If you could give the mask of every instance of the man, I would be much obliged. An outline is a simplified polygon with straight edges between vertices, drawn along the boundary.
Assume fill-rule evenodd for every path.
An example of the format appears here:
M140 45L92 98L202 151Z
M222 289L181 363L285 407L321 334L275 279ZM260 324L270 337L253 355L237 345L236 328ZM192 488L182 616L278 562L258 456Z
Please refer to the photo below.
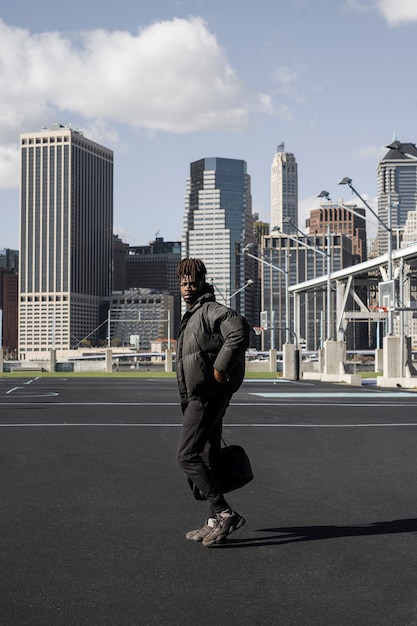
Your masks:
M221 492L213 471L219 464L223 418L233 393L237 391L243 381L245 368L245 351L249 344L249 326L245 319L232 310L216 302L213 287L206 283L206 269L203 261L196 259L183 259L176 270L180 285L181 295L188 307L181 321L177 344L177 378L183 413L183 425L178 454L178 463L209 504L209 516L202 526L187 533L185 538L209 546L223 542L229 534L241 527L245 522L244 518L232 510Z

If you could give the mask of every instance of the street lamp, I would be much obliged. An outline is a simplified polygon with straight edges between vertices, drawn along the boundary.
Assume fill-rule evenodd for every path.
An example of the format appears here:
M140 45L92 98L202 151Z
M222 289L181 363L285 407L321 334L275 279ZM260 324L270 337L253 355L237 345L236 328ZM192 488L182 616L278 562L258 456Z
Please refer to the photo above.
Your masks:
M240 288L238 289L226 299L229 302L239 293L244 290L249 286L253 284L254 281L252 279L248 279L244 285Z
M327 227L327 253L322 251L318 246L313 246L304 242L297 238L287 233L282 234L303 247L310 249L327 258L327 316L326 314L327 322L327 328L326 339L331 341L332 337L331 310L332 312L331 297L331 244L330 237L331 239L330 226ZM307 235L302 231L287 217L287 222L291 224L302 236L307 238Z
M283 219L283 224L288 224L293 227L293 229L297 231L301 236L305 237L306 235L303 231L299 229L297 225L296 226L290 217L287 217ZM278 227L276 227L272 230L280 230L280 228ZM287 233L286 234L283 230L283 234L286 235Z
M351 190L363 203L371 212L380 224L387 232L391 232L391 227L390 222L387 226L379 216L372 208L369 204L359 193L352 185L352 179L348 177L345 177L337 184L342 185L348 185ZM389 212L389 221L391 220L391 212ZM328 193L326 192L320 192L323 193Z
M366 221L366 217L363 215L359 213L350 207L345 205L338 202L335 202L331 200L329 192L325 190L322 190L318 195L317 193L317 197L322 198L326 198L327 201L333 205L347 211L352 214Z
M317 193L317 197L322 198L322 197L327 199L327 201L333 205L346 210L350 213L366 221L366 217L363 215L359 213L352 208L348 206L332 200L328 191L323 190L318 195Z
M289 295L288 291L289 283L288 258L288 251L286 251L285 262L285 270L249 252L249 248L254 246L256 244L250 243L243 248L242 253L255 260L280 272L285 275L286 312L285 326L287 335L286 341L288 344L289 317L290 319L289 306ZM271 326L271 350L275 349L275 326L273 317L273 287L271 281L270 296Z
M253 280L252 279L248 279L244 285L229 296L224 296L220 290L214 282L214 281L213 277L210 282L214 286L212 287L216 290L227 305L230 304L231 300L239 293L244 290L248 287L253 284Z
M371 212L383 228L388 234L388 259L387 263L388 275L388 280L392 281L393 274L392 269L393 240L392 217L392 209L391 200L389 196L388 217L388 225L383 221L367 202L352 185L352 179L348 177L344 177L338 184L343 185L348 185L351 190L363 203ZM393 331L393 313L391 309L388 318L388 335L392 335Z

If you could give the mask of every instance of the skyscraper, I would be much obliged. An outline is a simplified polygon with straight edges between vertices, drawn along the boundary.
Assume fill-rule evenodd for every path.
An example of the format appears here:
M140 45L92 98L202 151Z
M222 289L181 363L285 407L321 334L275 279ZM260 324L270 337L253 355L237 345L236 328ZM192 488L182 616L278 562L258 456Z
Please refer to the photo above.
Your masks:
M407 154L417 156L417 149L415 144L409 143L403 143L401 152L396 149L390 149L378 165L377 171L378 181L378 216L387 227L391 227L396 236L393 237L393 248L400 247L396 244L402 239L400 235L406 223L409 211L415 211L417 206L417 161L407 156ZM377 237L377 254L384 254L388 249L388 231L379 225Z
M247 163L242 160L212 157L199 160L190 164L190 175L187 180L182 245L182 257L200 257L206 264L208 281L212 281L219 301L236 309L248 318L249 322L255 324L254 297L250 287L244 289L245 283L252 275L249 260L240 253L246 245L254 240L251 200L250 177L247 173Z
M298 226L298 174L297 163L295 159L294 154L286 152L284 142L277 147L277 152L274 156L271 168L271 231L277 226L282 232L291 233L297 230L289 224L285 222L287 218L296 226Z
M87 138L70 126L56 124L48 129L21 135L21 169L19 289L19 352L23 358L32 352L37 353L55 348L65 350L75 346L87 335L94 338L94 332L100 323L99 317L100 299L111 294L113 203L113 152Z
M12 269L7 269L0 266L0 348L3 348L7 353L12 354L17 350L17 345L18 331L17 327L18 313L18 277L16 271Z
M112 259L112 291L123 291L126 287L126 260L129 244L123 242L121 238L117 235L113 235Z

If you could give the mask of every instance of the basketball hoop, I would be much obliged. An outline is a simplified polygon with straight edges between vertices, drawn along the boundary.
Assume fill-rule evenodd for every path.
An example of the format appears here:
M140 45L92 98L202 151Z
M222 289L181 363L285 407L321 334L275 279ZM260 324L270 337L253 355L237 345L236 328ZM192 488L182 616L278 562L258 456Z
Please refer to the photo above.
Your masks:
M381 306L375 305L377 306L369 306L370 311L379 312L388 312L388 307L386 306Z
M261 335L264 330L265 330L264 327L258 326L254 326L253 329L255 333L257 336Z

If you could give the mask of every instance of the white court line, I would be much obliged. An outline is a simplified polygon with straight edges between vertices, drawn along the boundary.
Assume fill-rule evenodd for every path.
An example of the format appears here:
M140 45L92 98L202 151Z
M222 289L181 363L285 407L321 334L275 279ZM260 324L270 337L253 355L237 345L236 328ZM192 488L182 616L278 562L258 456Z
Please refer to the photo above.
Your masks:
M319 407L323 406L330 407L362 407L366 408L401 407L413 407L417 406L417 397L415 402L348 402L312 402L283 402L234 402L230 404L230 408L237 407L255 407L259 408L266 407L282 407L286 406L297 407ZM181 403L163 403L129 402L114 402L110 403L87 402L83 403L63 402L0 402L0 407L23 407L27 406L36 407L61 407L66 406L71 407L88 406L121 407L152 407L156 406L161 407L179 407Z
M281 378L267 378L263 379L259 378L245 378L242 385L249 383L249 384L254 383L263 383L278 384L287 383L295 385L304 386L314 386L314 383L312 381L311 383L303 381L299 381Z
M339 424L316 424L258 423L242 424L223 424L224 428L298 428L356 428L417 427L417 423L387 423ZM30 428L39 427L43 428L60 427L114 427L133 428L142 427L149 428L182 427L182 423L67 423L27 423L5 424L0 424L0 428Z
M48 392L46 393L37 393L31 394L29 393L15 394L14 397L25 398L29 398L50 397L55 397L59 395L59 393L55 392ZM9 393L14 390L9 390L11 391L6 393ZM4 403L7 404L13 404L11 403Z
M24 406L28 405L35 406L181 406L181 402L37 402L33 405L29 402L0 402L0 406L18 406L16 405ZM26 393L16 397L26 398L39 397L44 397L49 394L41 394L38 396L34 396ZM259 406L259 404L255 404L254 406Z
M417 398L417 394L412 392L387 392L365 391L363 392L304 392L300 393L292 392L252 392L248 395L251 395L268 398L292 398L294 397L317 398L376 398L374 397L387 398L412 397Z

